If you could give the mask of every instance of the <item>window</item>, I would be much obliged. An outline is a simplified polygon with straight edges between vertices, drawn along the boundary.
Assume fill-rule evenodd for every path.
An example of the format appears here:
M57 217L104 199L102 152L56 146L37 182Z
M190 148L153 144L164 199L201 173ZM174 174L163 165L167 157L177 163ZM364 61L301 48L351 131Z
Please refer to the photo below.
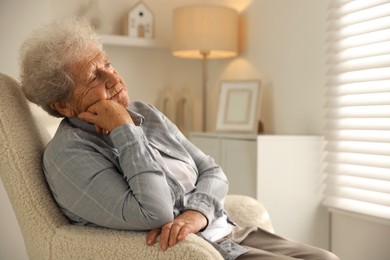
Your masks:
M381 219L390 220L390 0L333 0L329 8L328 25L328 72L326 88L325 124L325 172L327 177L326 197L323 203L329 207L377 217Z

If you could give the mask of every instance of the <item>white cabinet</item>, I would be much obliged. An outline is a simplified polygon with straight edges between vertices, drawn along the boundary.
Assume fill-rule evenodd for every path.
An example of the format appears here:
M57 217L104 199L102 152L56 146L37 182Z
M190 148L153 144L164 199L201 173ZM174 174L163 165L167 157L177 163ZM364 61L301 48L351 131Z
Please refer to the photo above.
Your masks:
M247 195L256 198L256 135L224 134L202 133L190 133L190 140L205 153L213 157L218 164L222 167L229 181L229 193Z
M280 235L296 240L311 244L325 249L329 249L329 215L325 207L321 206L323 186L323 180L321 165L322 138L319 136L278 136L259 136L257 146L257 199L263 203L269 212L276 231Z
M207 154L211 155L221 166L229 179L230 185L229 193L248 195L256 198L264 204L269 212L277 234L296 240L328 249L329 227L329 217L326 209L321 206L323 182L321 171L321 160L322 140L321 136L285 135L266 135L207 133L190 133L190 140Z

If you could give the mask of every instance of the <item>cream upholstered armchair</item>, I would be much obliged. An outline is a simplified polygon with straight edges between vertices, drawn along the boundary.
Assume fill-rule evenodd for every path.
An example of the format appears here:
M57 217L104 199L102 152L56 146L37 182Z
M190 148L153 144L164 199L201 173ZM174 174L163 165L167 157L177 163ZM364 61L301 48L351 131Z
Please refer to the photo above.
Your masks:
M28 105L18 83L13 79L0 73L0 141L1 145L0 156L0 176L12 205L22 232L28 255L30 259L54 259L59 260L64 259L202 259L221 259L219 253L210 245L196 235L190 235L176 246L162 253L157 244L151 247L146 246L144 232L137 232L121 231L102 228L83 227L70 224L60 211L52 197L45 181L41 166L41 158L47 139L41 132L34 121ZM256 225L268 230L273 231L268 214L263 206L254 199L245 196L229 195L225 203L226 209L234 221L243 226Z

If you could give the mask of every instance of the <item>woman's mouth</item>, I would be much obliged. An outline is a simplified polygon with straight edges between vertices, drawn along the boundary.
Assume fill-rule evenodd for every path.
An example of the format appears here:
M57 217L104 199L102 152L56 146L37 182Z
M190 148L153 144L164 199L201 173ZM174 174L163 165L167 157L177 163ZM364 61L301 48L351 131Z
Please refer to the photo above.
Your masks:
M115 97L120 93L121 93L123 89L119 89L118 91L114 92L114 94L110 97L112 98L108 98L111 100Z

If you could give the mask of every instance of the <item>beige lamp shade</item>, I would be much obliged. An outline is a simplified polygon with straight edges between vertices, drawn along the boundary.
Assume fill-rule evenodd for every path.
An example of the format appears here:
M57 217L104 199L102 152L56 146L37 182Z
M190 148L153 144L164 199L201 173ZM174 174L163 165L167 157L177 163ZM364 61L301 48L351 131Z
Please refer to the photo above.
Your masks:
M173 20L173 55L178 57L199 59L206 58L227 58L236 56L238 47L238 15L237 11L226 7L210 5L196 5L194 6L182 7L175 9Z

